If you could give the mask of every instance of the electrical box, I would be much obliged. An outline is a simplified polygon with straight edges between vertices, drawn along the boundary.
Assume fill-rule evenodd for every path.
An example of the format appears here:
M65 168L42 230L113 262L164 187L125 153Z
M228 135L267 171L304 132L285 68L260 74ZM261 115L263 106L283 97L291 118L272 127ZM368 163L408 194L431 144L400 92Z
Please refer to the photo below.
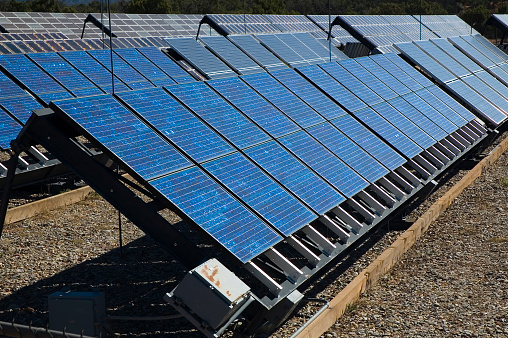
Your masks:
M172 304L181 302L204 322L214 329L218 328L222 325L227 322L250 297L250 288L216 259L210 259L189 272L171 293L166 294L165 300Z
M64 330L68 333L81 334L88 336L105 336L102 327L102 321L106 314L105 305L105 296L103 292L66 292L60 291L49 295L48 299L49 321L49 329L60 331Z

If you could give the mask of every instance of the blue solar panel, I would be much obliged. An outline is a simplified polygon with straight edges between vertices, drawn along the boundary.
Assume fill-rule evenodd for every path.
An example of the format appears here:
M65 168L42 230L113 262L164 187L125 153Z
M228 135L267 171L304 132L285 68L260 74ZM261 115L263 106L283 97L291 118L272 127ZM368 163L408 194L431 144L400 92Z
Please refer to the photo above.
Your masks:
M202 82L174 86L166 87L167 91L168 90L193 111L197 114L227 139L239 148L244 148L269 140L269 136L256 126L237 110L230 105L220 97Z
M461 77L470 74L470 71L464 67L454 59L430 41L426 40L427 41L415 41L414 44L415 44L426 53L437 61L451 72L457 77Z
M303 201L318 214L323 214L339 204L345 200L337 191L332 188L308 168L274 141L270 141L260 145L246 149L245 152L248 156Z
M172 203L242 262L247 262L283 239L249 211L201 171L195 167L183 171L154 180L151 184Z
M343 134L329 123L328 122L306 129L310 134L359 174L364 178L370 182L373 183L382 177L388 174L388 170L380 164L357 145L350 140Z
M250 161L245 158L242 154L236 153L203 164L204 169L211 173L215 178L226 186L251 207L282 233L287 236L300 229L312 221L316 219L316 215L306 208L279 185L272 180Z
M425 89L414 93L424 100L428 104L434 108L439 114L435 113L432 110L428 116L431 119L442 128L449 133L453 133L455 126L459 127L459 128L467 124L468 121L461 116L450 108L439 99L434 96L429 90L432 86Z
M320 63L326 61L319 56L314 50L307 46L301 41L292 34L276 34L275 36L281 41L303 58L303 59L312 64L317 62ZM323 50L322 45L317 44L319 49ZM305 32L301 34L306 34Z
M73 52L61 52L60 55L87 77L95 84L108 93L112 91L111 87L112 81L111 73L96 60L84 51L77 51ZM115 77L115 91L124 91L130 89L125 84Z
M490 51L496 55L498 56L498 58L504 61L508 61L508 55L502 51L488 40L486 38L479 34L475 34L471 36L475 39L475 40L479 42ZM483 50L483 47L482 49L479 50Z
M37 94L37 97L41 100L46 104L48 104L52 101L65 99L72 98L74 97L68 92L55 92L57 93Z
M462 66L466 68L471 72L475 72L483 70L483 68L473 61L463 53L451 44L448 40L444 39L433 39L432 42L462 65Z
M259 43L250 35L235 35L233 36L228 36L228 39L235 43L238 47L244 51L265 68L270 70L279 69L285 69L288 67L276 57Z
M54 102L56 106L75 121L99 142L106 147L126 164L140 175L144 180L149 180L189 166L192 164L165 141L118 102L108 95L89 97Z
M366 103L366 104L371 105L382 102L383 100L382 98L370 89L349 72L339 65L344 62L349 62L353 60L344 60L339 62L339 64L334 63L323 64L319 66L323 69L335 79L340 82L348 89Z
M427 88L433 95L444 103L451 108L454 112L458 114L467 121L469 122L475 119L475 115L468 110L440 88L436 86L432 86Z
M412 43L403 43L401 44L397 44L396 46L403 54L421 67L426 71L431 74L434 78L444 83L450 82L457 78L457 77L441 65L422 50Z
M104 93L90 81L69 64L56 53L34 53L26 55L35 62L48 73L56 79L59 83L70 91L76 96L93 95L103 94ZM87 89L86 94L77 94L79 89L84 89Z
M203 162L235 151L229 144L207 126L203 122L182 106L166 92L162 89L146 89L137 91L129 91L118 94L117 96L145 119L197 162Z
M408 88L413 91L423 88L424 86L418 82L410 76L395 64L383 55L374 55L369 57L373 61L387 72L393 75L394 77Z
M353 112L366 107L366 104L348 90L341 84L336 81L320 68L317 66L308 66L306 67L299 67L298 70L301 73L313 83L324 91L337 102L347 109L348 111Z
M504 62L505 58L504 57L500 57L498 54L494 53L488 48L483 44L481 43L472 36L461 36L461 38L471 45L473 47L479 51L486 57L490 60L495 64L499 64Z
M398 96L398 94L391 89L363 67L354 59L350 59L339 62L341 66L368 87L375 93L385 100L389 100ZM361 59L369 59L367 58L358 58Z
M231 78L229 79L208 81L208 84L217 91L230 102L273 137L279 137L300 129L300 128L278 110L271 105L251 88L237 78Z
M310 126L323 121L323 118L281 84L274 79L267 73L257 74L242 76L242 79L295 122L303 128Z
M187 73L173 61L161 51L157 48L151 47L142 47L136 49L140 52L146 57L153 63L162 70L169 76L174 79L178 83L184 83L195 82L196 80Z
M117 55L113 53L113 66L114 74L129 86L133 89L149 88L154 86L148 82L146 78L128 64ZM93 50L87 52L100 62L103 66L109 70L111 70L111 51L107 50Z
M486 71L482 71L474 74L475 76L485 83L489 87L493 90L501 95L504 99L508 98L508 87L507 87L497 79L487 72Z
M279 39L276 35L272 34L268 35L260 34L255 37L260 40L263 45L264 45L277 56L288 64L295 66L309 63L305 59Z
M19 54L15 54L11 55L0 55L0 64L2 67L31 91L36 94L56 92L66 92L66 90L48 75L23 55Z
M507 116L500 110L482 96L468 86L462 81L458 80L459 81L454 81L447 84L448 88L455 92L461 99L468 103L469 107L496 125L497 125L504 121Z
M410 159L417 155L423 151L419 146L377 113L369 107L355 113L355 115L364 123L377 133L400 152Z
M362 178L331 153L318 143L304 131L300 131L279 139L281 143L285 146L294 154L304 162L347 197L351 197L369 185L369 183Z
M325 118L329 120L347 114L344 110L309 82L307 81L294 70L289 69L271 72L271 75L274 77L305 102Z
M0 106L21 122L22 124L26 123L31 115L33 110L40 109L44 107L36 101L33 97L26 95L26 96L10 98L0 98Z
M395 126L398 129L411 139L417 144L424 149L428 148L436 143L436 141L402 114L386 102L373 106L372 109L374 110Z
M124 48L115 50L116 55L117 54L124 60L145 77L153 83L153 80L162 79L168 79L169 77L160 69L151 62L142 54L137 50L133 48ZM116 66L114 63L114 67Z
M406 117L423 130L429 135L436 140L439 141L446 137L449 134L439 127L439 124L435 123L429 118L420 111L420 107L417 109L401 97L399 97L392 100L388 101L390 104Z
M508 101L487 85L482 81L473 75L474 76L468 76L461 79L463 81L471 87L481 95L496 106L502 111L508 114Z
M0 97L6 98L5 97L23 96L27 94L24 90L21 89L21 88L5 75L2 73L0 73Z
M345 115L331 121L334 126L361 147L368 153L377 160L389 169L394 170L406 162L405 159L384 142L351 116L349 115Z
M249 57L223 36L207 36L200 39L224 61L228 64L240 74L249 74L263 72L264 70Z
M458 48L464 53L481 65L486 68L490 67L495 66L496 63L488 58L478 50L465 40L460 37L452 37L448 40ZM475 41L477 40L472 39Z
M10 141L16 138L18 134L22 129L21 125L12 118L6 113L0 110L0 148L5 150L10 148Z
M432 86L433 84L430 80L400 57L395 54L387 54L383 56L390 61L402 70L420 84L424 87Z
M353 59L379 80L386 86L388 87L399 96L409 93L411 90L400 81L387 71L376 63L369 57L362 57ZM401 72L400 76L409 77ZM368 81L364 81L364 83L369 84Z
M236 75L230 68L216 57L202 45L192 38L174 38L165 40L170 44L172 49L176 51L181 56L209 79L229 77Z

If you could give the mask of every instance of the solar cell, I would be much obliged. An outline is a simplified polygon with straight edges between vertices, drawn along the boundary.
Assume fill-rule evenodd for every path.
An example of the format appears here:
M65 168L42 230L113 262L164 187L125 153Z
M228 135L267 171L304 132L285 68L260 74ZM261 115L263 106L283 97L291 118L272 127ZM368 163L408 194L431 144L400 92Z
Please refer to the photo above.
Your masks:
M184 83L195 82L195 79L193 78L174 62L161 51L157 48L149 47L145 47L143 48L137 48L137 50L150 60L166 74L172 78L178 83Z
M491 52L493 51L485 46L485 45L481 43L471 35L467 35L469 36L461 36L461 38L471 45L474 48L480 52L487 58L493 62L495 64L499 64L505 62L506 59L502 56L501 55L500 57L498 53Z
M149 180L190 166L192 164L165 141L118 102L108 95L101 95L54 102L57 109L62 111L76 122L101 144L105 146L112 153L122 160L125 164L131 168L145 180Z
M400 152L410 159L421 153L424 150L415 143L371 108L365 108L355 113L355 116L378 134Z
M0 97L4 98L7 97L23 96L27 93L23 90L8 77L4 74L0 72Z
M0 98L0 106L21 122L22 124L26 123L31 115L33 110L41 109L43 106L37 102L34 98L28 95L23 96L10 98Z
M277 35L271 34L270 35L264 34L259 34L255 36L264 46L281 59L285 61L285 63L289 64L294 67L298 65L308 64L307 60L306 60L277 37Z
M430 91L429 90L433 87L429 87L425 89L414 93L425 101L443 116L450 121L456 126L460 128L468 123L469 121L465 119L458 113L448 105ZM455 100L454 107L461 110L465 110L464 107L460 106ZM452 101L454 101L448 94L442 92L441 97L447 96ZM439 125L438 119L434 121ZM473 115L471 113L467 114L469 116ZM446 129L443 125L442 129ZM450 102L449 100L446 101Z
M321 64L320 67L332 77L336 80L340 82L349 90L358 97L365 103L369 105L373 105L379 103L384 100L350 73L338 64L335 63ZM349 60L344 61L340 61L341 63Z
M301 127L304 128L323 121L323 118L281 84L266 73L243 76L241 78L274 105Z
M270 70L279 69L285 69L288 67L276 57L269 51L265 48L250 35L234 35L227 38L235 44L247 54L251 56L252 58L266 69Z
M318 89L292 69L287 69L283 70L275 71L269 73L315 110L326 119L330 120L338 117L347 114L344 110L330 99Z
M308 128L307 130L310 134L348 165L369 182L373 183L382 177L388 174L388 170L380 164L357 145L350 140L343 134L329 123L327 122Z
M117 54L124 60L154 84L153 80L162 79L166 79L170 78L160 69L151 62L142 54L134 48L124 48L115 50L116 55Z
M421 86L426 87L433 85L432 81L431 81L421 73L414 68L405 61L402 58L395 54L387 54L383 57L385 57L401 69L408 75L418 82Z
M330 122L335 125L334 126L361 147L368 153L390 170L393 170L405 163L405 159L384 142L351 116L349 115L344 115Z
M367 105L343 86L343 85L336 81L323 70L317 66L313 65L314 66L299 67L297 70L317 86L349 111L354 112L365 107Z
M6 150L10 148L10 144L11 140L15 139L21 130L22 129L21 125L14 120L14 119L4 112L0 110L0 149Z
M310 64L317 63L321 63L325 61L317 52L313 49L306 45L293 34L276 34L276 37L299 55ZM317 49L323 50L322 45L318 44ZM313 39L312 37L309 38Z
M467 68L469 72L478 72L484 69L476 63L459 50L452 45L448 40L444 39L435 39L431 42L433 43L449 55L460 63L463 67Z
M475 115L468 110L440 88L436 86L432 86L427 88L429 92L430 92L437 98L451 108L454 112L458 114L464 119L469 122L475 119Z
M360 58L356 58L355 61L360 65L373 76L374 76L399 96L409 93L411 90L391 74L372 60L370 57L364 57ZM403 74L403 76L408 77L407 75ZM366 80L364 83L368 83Z
M238 74L249 74L263 72L263 69L244 53L228 40L224 37L220 36L201 37L201 40L223 61L231 66Z
M508 114L508 101L500 95L489 86L475 76L473 75L471 76L467 76L460 79L462 80L480 94L499 108L499 109Z
M462 77L470 74L470 71L465 68L453 58L447 54L437 46L427 39L426 41L416 41L414 42L417 46L451 72L457 77Z
M154 89L156 88L136 91L129 91L117 94L119 98L145 119L152 125L197 162L203 162L235 151L232 147L194 115L182 106L162 89Z
M269 136L256 126L237 110L231 106L202 82L166 87L166 89L193 111L227 139L239 148L245 148L268 140Z
M338 58L332 52L330 56L330 51L323 45L318 42L318 40L308 33L302 33L293 33L292 35L301 42L307 47L315 53L321 59L326 62L330 62ZM334 46L331 47L334 48Z
M316 216L265 174L244 156L238 153L229 155L204 163L203 167L209 172L219 181L229 188L242 200L255 210L271 224L277 229L287 236L298 230L316 218Z
M505 62L508 61L508 54L504 53L501 49L497 47L484 37L483 36L478 34L473 34L472 37L495 54L501 59L505 61Z
M300 131L278 139L283 145L320 175L343 194L347 197L350 197L367 187L369 183L363 179L330 152L318 143L304 131Z
M373 55L368 57L387 72L391 74L399 81L409 89L413 91L423 88L423 85L417 82L417 81L407 74L400 68L395 64L383 55Z
M300 128L279 111L271 105L252 89L238 78L231 78L229 79L208 81L208 84L217 91L230 102L273 137L279 137L300 129Z
M485 68L487 68L495 66L495 63L484 55L482 53L460 37L452 37L448 39L451 43L476 62L483 66Z
M249 211L217 184L196 167L193 167L155 180L150 183L173 204L241 261L245 263L252 259L283 239Z
M246 149L245 152L249 157L303 201L318 214L323 214L339 204L345 200L340 194L326 183L307 167L285 150L276 141L271 141Z

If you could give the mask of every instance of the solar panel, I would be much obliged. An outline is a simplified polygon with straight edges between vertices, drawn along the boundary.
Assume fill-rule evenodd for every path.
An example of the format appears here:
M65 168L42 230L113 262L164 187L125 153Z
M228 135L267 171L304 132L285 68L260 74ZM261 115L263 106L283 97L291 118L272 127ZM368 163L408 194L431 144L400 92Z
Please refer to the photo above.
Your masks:
M451 43L476 62L486 68L492 67L497 64L491 60L474 47L461 37L453 37L448 39Z
M196 167L187 169L155 180L150 183L165 197L244 264L283 239L217 184Z
M383 99L360 81L350 73L338 64L334 63L329 63L320 65L321 68L336 80L340 82L349 90L358 97L365 103L369 105L373 105L379 103L383 101ZM344 62L349 60L341 61L339 62Z
M409 93L411 90L400 81L387 71L376 63L369 57L363 57L361 58L357 58L354 60L372 75L369 76L374 76L380 81L387 87L397 94L397 96L403 95ZM400 76L409 77L405 74L401 73ZM368 84L368 81L364 81L364 83Z
M204 120L227 139L239 148L244 148L269 140L269 136L251 122L243 115L221 98L202 82L166 87L166 89Z
M508 54L507 54L502 51L483 36L478 34L474 34L476 35L472 35L472 36L475 40L479 42L493 53L497 55L500 59L504 61L508 61Z
M470 122L476 118L474 114L473 114L463 106L437 86L432 86L427 88L429 92L430 92L437 98L451 108L454 112L458 114L467 121Z
M124 48L115 50L115 53L118 55L135 69L142 74L145 78L149 80L154 84L156 80L166 80L170 78L160 69L151 62L142 54L137 50L133 48ZM174 85L175 82L171 80Z
M337 102L347 109L349 112L354 112L365 107L367 105L343 86L343 85L336 81L323 70L314 64L313 66L299 67L297 70L317 86L319 87Z
M33 110L40 109L44 107L36 101L32 96L26 95L24 96L8 98L0 98L0 106L7 111L18 120L24 125L28 120L31 115Z
M355 116L378 134L400 152L408 158L413 158L424 150L420 147L376 112L370 108L365 108L355 113Z
M230 189L241 199L256 211L277 229L287 236L298 230L318 217L300 203L279 185L272 180L257 167L240 153L236 153L204 163L203 168L213 175L218 181L222 183Z
M118 97L146 120L192 158L199 163L218 157L225 155L234 151L232 147L198 118L182 106L165 91L162 89L155 89L155 88L135 91L129 91L117 94Z
M34 53L26 55L52 76L64 87L77 96L88 95L95 95L102 94L102 91L70 65L56 53ZM87 88L86 94L83 92L78 92L79 89L84 89ZM79 95L76 93L82 93Z
M87 52L106 68L111 71L111 56L113 59L113 68L114 74L130 87L132 89L150 88L154 86L144 77L137 71L129 65L116 54L111 55L111 50L94 50Z
M184 83L195 82L195 79L192 77L161 51L157 48L147 47L142 48L137 48L137 50L150 60L153 63L178 83Z
M428 40L426 41L415 41L414 44L415 44L426 53L446 68L451 72L457 77L462 77L470 74L470 71L464 67L454 59L443 51L437 46Z
M373 183L382 177L388 174L388 170L381 165L374 159L360 148L359 146L352 142L343 134L329 123L327 122L308 128L307 130L310 134L359 174L368 181Z
M344 115L331 121L334 126L361 147L368 153L390 170L393 170L405 163L405 159L384 142L351 116L349 115Z
M27 93L23 90L8 77L4 74L0 72L0 97L6 98L5 97L23 96L27 94Z
M495 64L500 64L506 61L506 60L503 56L499 56L499 54L495 53L490 49L485 46L472 36L461 36L461 38L483 54L486 57L490 60Z
M0 65L4 70L8 72L32 92L38 94L60 92L65 92L68 94L66 90L54 80L23 55L0 55Z
M227 37L231 41L248 55L254 59L258 64L262 65L265 69L270 70L281 69L285 69L288 67L276 57L269 51L265 48L250 35L235 35Z
M414 93L425 101L443 116L450 121L456 126L460 128L465 125L475 117L469 120L464 119L461 115L456 112L449 106L429 91L433 87L429 87L425 89ZM464 107L460 106L455 100L454 107L464 111ZM437 121L439 121L439 115L437 120L433 120L444 129L447 129ZM453 101L446 93L442 92L441 97L447 96ZM468 115L469 116L473 115L470 112ZM462 107L460 108L456 106Z
M453 58L458 62L464 67L468 69L469 72L476 72L484 70L476 63L451 44L448 40L444 39L435 39L431 42L433 43Z
M289 69L271 72L270 74L305 102L326 119L330 120L338 117L347 114L344 110L330 99L318 89L309 82L307 81L294 70Z
M86 97L55 102L56 107L70 117L95 138L98 142L106 147L145 180L149 180L190 166L192 164L165 141L118 102L108 95Z
M208 81L208 84L235 106L242 112L274 138L279 137L298 130L301 129L283 114L271 105L252 89L243 82L237 78L231 78L229 79Z
M85 51L75 51L73 52L62 52L58 54L61 56L87 77L95 84L108 93L112 91L111 86L113 80L110 71L100 64L97 60L92 57ZM116 91L124 91L130 89L122 81L115 77L114 78Z
M347 197L350 197L367 187L369 183L363 179L336 157L317 142L304 131L300 131L278 139L283 145L320 175L343 194Z
M226 63L239 74L249 74L263 72L263 69L244 53L228 40L224 37L220 36L215 36L213 37L202 37L201 39L222 61Z
M294 67L298 65L308 64L307 60L306 60L300 55L279 39L277 35L271 34L270 35L264 34L259 34L255 36L265 47L286 63Z
M345 200L337 191L332 188L301 162L294 157L284 149L276 141L271 141L246 149L245 152L250 158L263 168L304 202L318 214L323 214L339 204Z
M297 97L269 75L270 74L265 73L261 74L257 74L242 76L243 80L284 113L301 127L304 128L323 121L323 118Z
M484 97L495 105L501 110L507 114L508 114L508 101L489 86L482 81L478 78L473 75L471 76L467 76L460 79L463 81Z
M384 57L386 58L397 66L402 70L409 76L419 83L422 87L427 87L435 84L431 81L421 73L414 68L405 61L402 58L395 54L386 54Z
M321 58L323 61L330 62L337 59L336 55L332 52L330 56L330 52L328 48L325 48L325 46L318 42L318 40L308 33L302 33L293 33L292 35L306 46ZM336 49L334 46L331 47Z
M16 138L22 128L20 124L15 121L14 119L4 112L0 110L0 149L6 150L10 148L10 141Z
M308 46L306 45L293 34L275 34L276 37L299 55L306 61L311 64L324 62L325 60L320 57L320 55ZM318 44L319 49L323 50L322 45ZM309 38L313 39L312 37Z
M399 81L405 86L409 89L413 91L423 88L424 86L410 76L395 64L384 56L391 54L381 55L373 55L368 58L373 61L387 72L391 74Z
M228 66L218 59L202 45L192 38L181 38L177 39L175 38L166 40L176 52L203 74L209 79L221 78L234 76L235 74Z

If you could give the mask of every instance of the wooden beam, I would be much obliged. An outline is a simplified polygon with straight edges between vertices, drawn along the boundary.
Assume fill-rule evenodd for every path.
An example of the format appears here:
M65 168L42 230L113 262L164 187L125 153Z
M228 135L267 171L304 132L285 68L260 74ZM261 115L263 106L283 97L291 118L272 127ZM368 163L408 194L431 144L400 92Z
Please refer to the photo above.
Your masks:
M470 185L508 149L508 136L481 161L458 182L431 206L411 227L398 237L392 245L388 248L331 300L329 308L326 310L304 329L296 338L302 338L319 337L333 325L343 314L346 310L348 306L358 300L363 293L377 283L380 277L389 271L393 266L412 245L427 231L431 224L452 204L454 200L464 189Z

